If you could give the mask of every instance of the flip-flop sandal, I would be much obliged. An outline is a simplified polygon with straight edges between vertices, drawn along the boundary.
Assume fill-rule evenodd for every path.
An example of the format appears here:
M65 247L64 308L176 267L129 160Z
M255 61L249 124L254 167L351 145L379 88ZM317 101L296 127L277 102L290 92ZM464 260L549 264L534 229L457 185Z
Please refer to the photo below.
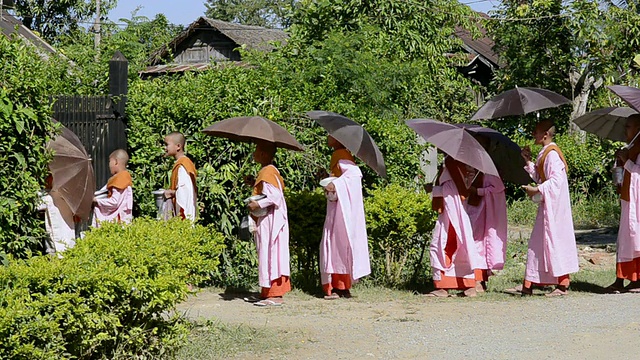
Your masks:
M569 293L566 291L564 291L564 292L558 289L555 289L551 292L544 295L547 297L556 297L565 296Z
M626 292L631 293L637 294L640 293L640 288L633 288L631 289L626 289Z
M335 300L340 298L340 297L337 293L333 293L330 295L325 295L324 298L326 300Z
M266 299L254 303L254 306L263 307L267 307L274 306L274 307L278 306L282 306L283 303L281 302L276 302L272 300Z
M447 293L447 295L440 295L442 294L435 292L437 291L432 291L432 292L424 294L421 296L428 297L437 297L444 298L452 296Z
M254 303L258 302L264 299L261 298L256 296L247 296L249 297L244 297L243 299L245 302Z
M517 289L518 288L507 288L509 289L504 289L503 292L504 293L511 295L519 296L523 294L523 292L522 291Z

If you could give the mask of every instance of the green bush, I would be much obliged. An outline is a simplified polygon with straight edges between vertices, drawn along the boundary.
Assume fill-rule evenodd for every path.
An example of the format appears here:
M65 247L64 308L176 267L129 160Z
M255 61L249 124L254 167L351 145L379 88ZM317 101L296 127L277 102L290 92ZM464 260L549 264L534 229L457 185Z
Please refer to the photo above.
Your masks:
M32 251L38 250L45 235L43 222L37 215L37 207L39 200L37 193L43 187L51 154L45 148L54 131L47 92L49 89L47 81L50 76L47 65L38 57L33 48L19 40L12 40L0 35L0 61L2 68L0 75L0 144L0 229L0 260L5 261L7 253L22 258L29 256Z
M292 279L294 286L308 292L312 292L319 288L320 283L319 264L319 255L320 243L322 239L324 223L326 215L326 198L321 188L314 191L291 191L287 193L287 202L289 218Z
M108 224L91 232L73 248L64 253L64 258L34 257L28 260L18 260L0 269L0 337L0 358L25 359L82 359L124 357L147 357L158 356L178 345L186 337L186 326L173 311L176 304L184 300L188 293L186 283L199 284L216 272L223 241L222 235L207 228L178 220L163 222L142 218L125 227L115 224Z
M422 192L402 187L396 184L391 184L384 187L377 187L370 191L368 196L365 200L365 210L369 240L369 244L372 260L372 277L374 281L389 286L395 286L406 285L417 280L416 276L424 276L425 270L429 268L428 254L429 234L433 228L437 215L431 209L431 203L430 196Z

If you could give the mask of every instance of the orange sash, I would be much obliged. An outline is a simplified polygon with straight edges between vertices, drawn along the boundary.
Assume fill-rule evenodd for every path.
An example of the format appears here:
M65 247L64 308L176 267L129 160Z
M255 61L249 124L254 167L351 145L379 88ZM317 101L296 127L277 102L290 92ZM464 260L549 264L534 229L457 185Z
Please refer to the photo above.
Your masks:
M339 149L334 151L331 157L330 164L330 176L338 177L342 175L342 171L338 163L341 160L349 160L355 163L353 155L346 149Z
M547 180L546 176L544 172L544 163L549 152L556 151L561 159L565 166L565 170L568 176L568 166L564 156L560 148L556 145L549 145L544 151L540 159L536 165L536 170L539 177L542 183Z
M189 175L191 179L194 189L197 194L196 178L197 172L194 164L188 157L184 156L176 161L173 167L170 180L170 190L176 190L178 185L178 172L179 166L183 166Z
M444 165L449 172L455 184L462 201L464 201L468 195L469 192L464 181L463 175L462 175L465 171L465 165L449 156L447 156L444 161ZM432 202L432 209L440 214L444 209L444 197L433 197ZM442 172L438 176L439 178Z
M119 172L109 178L106 186L108 191L108 197L111 197L113 189L123 190L132 185L132 179L130 173L126 170Z
M262 194L263 188L263 182L266 182L277 188L281 189L284 193L284 188L285 186L284 181L276 167L273 165L269 165L263 167L258 173L257 177L254 184L253 191L253 195L257 195ZM281 183L278 186L278 180Z
M626 201L630 201L630 192L629 194L631 178L631 173L625 169L624 172L623 182L621 186L618 191L621 199ZM640 153L640 142L633 145L633 146L629 151L629 160L635 162L637 158Z

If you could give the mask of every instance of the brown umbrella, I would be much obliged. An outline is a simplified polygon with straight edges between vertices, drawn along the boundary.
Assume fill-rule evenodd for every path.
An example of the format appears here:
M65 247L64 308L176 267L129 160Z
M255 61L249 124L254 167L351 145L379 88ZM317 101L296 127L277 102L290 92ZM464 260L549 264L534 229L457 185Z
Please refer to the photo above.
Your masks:
M493 119L516 115L522 115L543 109L556 107L572 102L565 97L552 91L538 88L521 87L517 87L495 96L485 103L474 115L471 120Z
M47 148L53 151L54 155L49 167L53 180L51 192L55 201L63 201L70 209L74 215L84 219L88 218L91 210L94 193L96 185L91 159L79 139L72 131L65 127L62 127L62 132L47 144Z
M236 117L227 119L217 122L201 131L204 133L213 136L227 138L233 140L245 142L254 142L260 140L267 141L273 143L278 147L284 148L297 151L304 151L303 146L285 129L276 123L262 117L256 116L250 117Z
M608 86L608 89L613 92L617 95L623 100L633 109L640 112L640 89L628 86L617 85Z
M469 132L462 128L451 124L429 119L414 119L406 121L406 124L427 141L455 159L476 169L486 174L500 176L491 158L487 152L482 146Z
M386 168L383 157L377 145L365 129L361 125L350 119L342 115L336 113L324 111L311 111L306 114L314 120L326 130L333 137L337 140L356 156L375 171L381 177L386 178Z

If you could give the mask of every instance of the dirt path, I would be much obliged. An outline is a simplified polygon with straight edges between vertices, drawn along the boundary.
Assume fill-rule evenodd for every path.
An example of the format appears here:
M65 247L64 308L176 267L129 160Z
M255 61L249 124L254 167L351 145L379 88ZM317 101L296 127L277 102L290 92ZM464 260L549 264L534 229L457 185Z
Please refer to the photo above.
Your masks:
M426 298L406 292L377 289L357 289L355 299L327 301L298 292L287 296L286 304L278 308L260 308L252 306L239 298L206 290L179 307L191 319L216 319L228 324L244 324L258 328L265 328L284 337L291 346L265 354L254 354L249 349L237 357L244 359L446 359L459 359L469 356L481 359L640 359L640 294L604 295L574 292L563 298L546 298L540 295L529 298L517 298L495 293L473 299L438 299ZM607 241L581 246L581 263L583 267L609 267L616 262L612 254L604 250L611 239L610 234Z

